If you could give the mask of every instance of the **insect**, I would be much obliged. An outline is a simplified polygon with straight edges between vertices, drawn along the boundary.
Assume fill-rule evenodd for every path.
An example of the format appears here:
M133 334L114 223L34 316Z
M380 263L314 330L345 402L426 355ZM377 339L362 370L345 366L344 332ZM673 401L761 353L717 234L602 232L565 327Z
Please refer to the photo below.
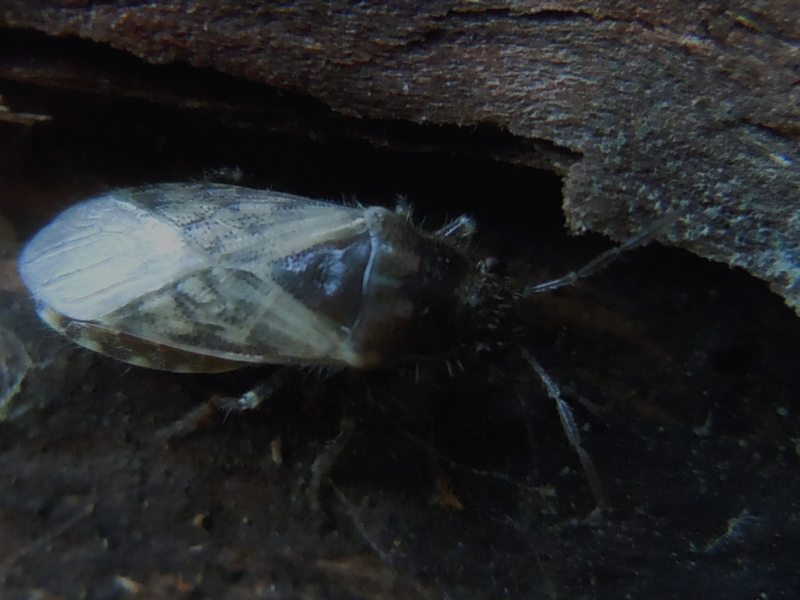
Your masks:
M384 208L343 206L285 194L226 185L198 184L164 184L158 186L120 190L79 204L65 211L30 241L21 256L18 267L44 321L85 347L137 365L179 372L225 371L254 363L349 366L359 368L380 366L405 357L437 354L464 337L471 325L490 326L496 312L486 300L499 294L499 281L473 264L459 240L472 223L464 218L432 234L421 232L402 214Z
M254 364L321 365L369 368L425 357L447 356L460 346L496 339L518 298L564 286L597 271L623 251L651 238L656 230L649 230L598 257L584 268L559 279L513 292L509 280L494 268L496 261L475 256L467 244L476 227L465 215L430 233L412 224L408 211L393 211L380 207L344 206L282 193L221 184L190 183L159 185L118 190L78 204L66 210L30 241L19 259L19 270L45 322L82 346L136 365L178 372L220 372ZM580 444L572 415L552 382L533 358L526 355L557 405L564 428L587 471L591 470Z

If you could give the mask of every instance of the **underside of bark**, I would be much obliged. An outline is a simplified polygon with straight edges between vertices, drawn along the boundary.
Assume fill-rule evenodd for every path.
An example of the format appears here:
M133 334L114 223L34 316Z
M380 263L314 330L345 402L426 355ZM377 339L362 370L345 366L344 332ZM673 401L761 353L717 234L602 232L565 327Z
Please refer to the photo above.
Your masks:
M344 115L466 127L488 124L517 138L516 148L485 148L498 159L553 169L563 177L564 209L572 228L598 230L619 240L670 212L679 216L668 240L701 256L743 268L768 282L796 310L800 310L800 144L800 27L791 1L702 2L680 12L668 3L453 2L331 3L288 2L275 5L253 2L136 3L5 2L0 21L10 27L36 29L57 36L75 36L111 45L154 63L183 62L312 96ZM6 62L1 76L19 81L42 76Z

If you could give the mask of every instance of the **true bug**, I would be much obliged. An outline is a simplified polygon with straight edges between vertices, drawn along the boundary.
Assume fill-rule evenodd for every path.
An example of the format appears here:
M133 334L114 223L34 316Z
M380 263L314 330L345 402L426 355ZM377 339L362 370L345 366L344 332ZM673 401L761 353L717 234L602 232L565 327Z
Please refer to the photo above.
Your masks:
M66 210L31 240L20 257L19 269L44 321L82 346L136 365L179 372L219 372L254 364L321 365L368 368L425 356L444 356L460 345L491 341L499 332L518 298L570 284L600 269L622 251L641 243L661 228L653 228L601 256L569 276L514 292L505 277L492 271L493 261L476 257L466 242L476 228L471 218L461 217L430 234L412 224L407 211L392 211L379 207L344 206L282 193L221 184L189 183L121 189L76 205ZM526 356L557 405L562 424L598 494L594 470L579 441L576 426L554 383L532 357Z
M486 323L487 296L496 296L499 284L472 264L470 255L455 241L469 225L464 219L430 235L421 231L400 214L383 208L343 206L279 193L226 185L200 183L163 185L117 191L69 208L31 240L19 259L20 272L46 322L83 346L137 365L179 372L225 371L254 363L375 367L406 357L441 352L463 337L470 323Z

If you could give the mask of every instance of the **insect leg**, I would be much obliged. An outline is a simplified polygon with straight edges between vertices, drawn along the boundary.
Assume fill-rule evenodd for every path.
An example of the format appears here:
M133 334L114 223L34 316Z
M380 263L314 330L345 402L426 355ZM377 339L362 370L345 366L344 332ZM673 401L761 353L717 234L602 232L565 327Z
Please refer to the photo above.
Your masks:
M627 251L646 244L653 240L675 221L677 215L670 215L656 222L653 226L642 231L631 237L621 244L602 253L577 270L555 279L528 286L523 290L522 295L526 297L531 295L550 291L563 287L573 285L578 281L597 273L611 264Z
M225 414L225 418L233 412L237 412L256 409L282 387L287 381L294 370L290 367L286 366L278 366L266 380L238 397L219 397L212 399L214 409Z
M555 403L562 427L569 442L577 454L597 504L597 510L603 510L606 506L606 500L603 492L599 475L589 454L582 446L579 429L568 403L562 399L559 387L534 357L528 352L523 350L523 357L532 367L539 377L548 395Z
M160 430L156 435L158 441L166 443L175 438L183 437L198 429L202 423L218 413L222 413L225 420L231 413L255 409L284 385L291 373L291 368L280 366L265 381L238 397L225 397L215 396L193 409L167 427Z
M458 239L467 239L474 235L477 227L473 218L467 215L461 215L449 222L435 232L436 237L450 237Z
M329 477L338 457L347 445L355 428L355 420L346 417L341 420L339 432L335 438L326 444L322 451L318 454L311 467L311 477L308 488L308 496L313 514L318 514L320 509L320 490L325 480Z

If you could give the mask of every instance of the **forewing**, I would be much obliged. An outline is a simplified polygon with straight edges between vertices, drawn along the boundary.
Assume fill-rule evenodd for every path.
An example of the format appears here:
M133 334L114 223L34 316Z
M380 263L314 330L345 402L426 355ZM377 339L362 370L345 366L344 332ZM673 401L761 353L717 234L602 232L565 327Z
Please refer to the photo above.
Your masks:
M350 364L348 331L335 321L310 308L275 282L272 275L275 263L318 246L342 244L342 240L366 236L361 210L279 193L222 185L196 184L169 184L119 191L70 208L34 238L19 261L21 274L41 305L74 321L84 321L153 343L185 352L239 362Z

